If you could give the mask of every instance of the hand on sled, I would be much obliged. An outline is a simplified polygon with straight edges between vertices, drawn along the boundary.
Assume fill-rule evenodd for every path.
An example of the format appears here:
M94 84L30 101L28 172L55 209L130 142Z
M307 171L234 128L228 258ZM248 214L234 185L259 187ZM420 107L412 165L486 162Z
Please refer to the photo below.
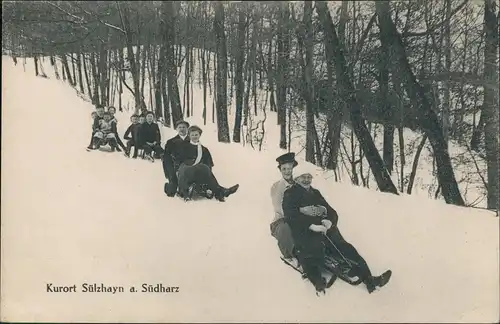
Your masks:
M330 220L326 219L323 219L322 222L323 226L327 228L325 229L330 229L333 225L333 224Z
M326 234L327 230L327 228L323 225L318 225L312 224L314 225L310 225L309 229L312 231L324 234Z

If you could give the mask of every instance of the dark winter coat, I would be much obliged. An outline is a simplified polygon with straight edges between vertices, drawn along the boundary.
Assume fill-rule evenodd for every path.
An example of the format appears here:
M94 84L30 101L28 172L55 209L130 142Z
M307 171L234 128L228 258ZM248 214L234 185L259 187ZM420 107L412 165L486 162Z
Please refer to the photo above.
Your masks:
M198 150L197 145L194 145L187 141L183 141L179 148L178 154L175 158L180 164L184 164L188 166L193 165L196 159L198 154ZM214 164L210 151L206 147L202 145L202 157L200 163L207 165L211 169L213 168Z
M180 150L184 142L189 142L189 136L187 136L183 139L178 135L177 135L167 141L164 149L163 162L163 166L165 177L172 183L177 183L177 178L176 173L181 163L176 159L180 154Z
M308 229L311 224L320 225L323 218L310 216L304 214L299 211L301 207L322 205L327 209L327 214L325 218L328 219L336 226L338 219L338 214L328 203L317 189L313 188L306 189L299 184L295 184L285 191L282 203L285 221L289 224L297 249L299 249L304 257L307 256L322 257L323 253L323 235Z
M139 123L134 124L133 122L127 129L124 135L124 139L129 140L133 140L131 141L136 142L137 132L137 130L140 125Z
M141 145L145 145L148 142L152 143L153 142L157 142L157 144L159 144L161 139L161 134L159 129L158 124L157 124L153 122L150 124L146 122L145 122L139 127L138 134L138 140Z
M176 135L175 137L171 138L166 142L165 149L164 148L165 155L163 156L169 156L171 157L174 164L177 169L180 163L176 161L176 157L179 157L180 153L180 149L181 150L184 143L189 143L189 136L185 136L184 140L179 136L181 135Z

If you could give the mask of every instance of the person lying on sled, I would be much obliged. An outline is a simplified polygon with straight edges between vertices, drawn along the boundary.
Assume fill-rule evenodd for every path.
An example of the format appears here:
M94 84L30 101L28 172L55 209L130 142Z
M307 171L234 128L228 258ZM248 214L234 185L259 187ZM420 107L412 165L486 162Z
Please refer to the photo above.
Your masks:
M113 152L114 150L119 149L116 140L117 136L116 123L111 122L111 116L108 111L103 114L103 119L99 121L99 125L94 135L94 141L93 145L94 149L99 149L101 145L109 144Z
M337 226L338 220L338 214L328 203L317 189L311 186L313 177L308 171L296 172L295 183L285 191L283 199L283 208L285 221L289 224L297 251L297 256L304 271L318 292L323 292L327 284L321 275L321 267L325 261L325 253L335 254L340 252L352 264L353 270L366 286L369 293L373 292L376 288L384 286L390 279L392 272L388 270L379 276L373 276L366 262L354 247L343 238ZM320 206L323 210L316 218L305 214L308 206Z
M195 184L205 184L207 188L213 193L215 198L222 202L229 196L238 190L239 185L237 184L229 188L221 187L212 172L214 164L209 150L199 142L202 131L198 126L191 126L188 130L188 135L191 142L184 142L180 145L178 155L174 158L179 161L178 180L179 192L186 201L191 200Z
M183 120L176 121L175 127L178 134L167 141L164 150L163 161L163 167L165 178L169 181L165 185L164 192L170 197L174 197L177 192L178 186L178 182L177 173L180 164L175 157L179 155L180 148L184 142L189 142L190 140L187 131L190 126L188 122Z

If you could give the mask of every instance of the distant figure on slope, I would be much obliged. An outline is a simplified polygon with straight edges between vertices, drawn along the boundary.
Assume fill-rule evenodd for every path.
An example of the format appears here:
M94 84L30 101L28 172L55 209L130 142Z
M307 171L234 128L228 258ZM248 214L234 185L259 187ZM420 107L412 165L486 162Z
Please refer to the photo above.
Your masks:
M373 276L366 262L353 246L344 240L337 226L338 218L337 212L331 207L318 190L311 186L313 177L309 172L303 171L298 173L294 184L285 191L283 199L283 208L285 219L291 229L299 261L308 277L318 291L324 291L327 284L321 275L321 267L325 259L325 254L340 256L348 260L352 267L353 274L359 277L366 286L369 293L373 292L376 288L384 286L390 279L392 272L388 270L378 277ZM307 216L304 209L308 206L320 206L322 213L316 217Z
M127 140L125 152L126 157L130 157L130 155L132 147L134 147L134 151L133 158L137 158L138 154L137 138L137 129L139 126L139 116L135 114L133 114L130 118L131 124L127 129L124 135L124 139Z
M104 112L104 107L100 106L97 106L95 111L91 113L92 119L93 119L92 128L91 138L90 143L87 148L87 150L93 150L96 148L93 146L94 140L94 136L97 131L98 131L100 122L103 118Z
M109 144L113 152L118 148L116 140L117 132L116 128L116 124L111 122L111 116L108 112L104 112L102 121L100 120L98 128L94 135L94 140L93 145L94 149L99 149L101 145Z
M211 190L217 200L223 202L229 196L237 191L239 187L238 184L228 188L221 187L212 172L214 164L209 150L199 142L202 131L198 126L191 126L188 130L188 135L191 142L183 142L179 149L178 155L174 159L180 163L178 171L179 192L186 201L191 200L195 184L206 184L207 189Z
M112 106L108 107L108 113L109 113L111 117L110 121L111 123L115 123L117 130L117 120L115 116L116 112L116 108ZM116 139L118 146L122 148L125 152L126 148L125 145L124 145L119 136L117 131L116 135ZM117 151L121 152L121 151L117 146Z
M183 120L180 120L175 123L176 130L178 134L167 141L164 149L163 162L163 167L165 178L169 181L165 185L164 192L170 197L174 197L177 192L178 186L178 181L177 172L181 163L175 157L180 155L180 150L182 146L183 142L189 143L190 139L187 133L189 127L189 123Z
M163 151L160 145L161 137L160 128L159 130L158 124L153 122L154 116L152 112L148 112L146 115L146 122L142 124L139 129L139 136L138 140L140 141L139 145L144 151L145 156L150 160L154 161L152 154L153 151L161 156Z

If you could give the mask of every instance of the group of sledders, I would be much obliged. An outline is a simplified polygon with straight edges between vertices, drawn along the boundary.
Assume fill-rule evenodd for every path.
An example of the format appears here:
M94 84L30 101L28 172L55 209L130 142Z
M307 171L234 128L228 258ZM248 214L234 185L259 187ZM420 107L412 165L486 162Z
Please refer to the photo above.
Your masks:
M271 186L271 196L275 215L270 227L272 236L276 238L284 262L298 271L313 284L318 295L331 287L338 277L352 285L364 284L370 293L387 284L391 277L392 271L388 270L378 276L374 276L365 260L353 246L344 239L338 227L338 214L327 202L318 189L311 186L313 178L312 174L304 170L297 170L298 163L295 158L295 154L291 152L280 156L276 159L282 178ZM209 149L200 143L202 129L183 120L177 121L175 125L177 135L168 140L163 150L160 145L161 134L152 112L139 116L135 115L131 116L131 124L124 134L127 144L123 144L118 135L114 107L109 107L107 112L103 107L97 107L96 111L92 113L93 121L91 142L87 149L94 150L103 145L109 145L113 151L123 149L126 156L130 157L131 149L135 148L133 158L138 157L138 151L142 151L142 156L152 161L156 158L161 158L166 181L164 191L168 197L181 196L186 202L197 196L223 201L238 190L239 184L228 187L220 185L212 170L214 163Z

